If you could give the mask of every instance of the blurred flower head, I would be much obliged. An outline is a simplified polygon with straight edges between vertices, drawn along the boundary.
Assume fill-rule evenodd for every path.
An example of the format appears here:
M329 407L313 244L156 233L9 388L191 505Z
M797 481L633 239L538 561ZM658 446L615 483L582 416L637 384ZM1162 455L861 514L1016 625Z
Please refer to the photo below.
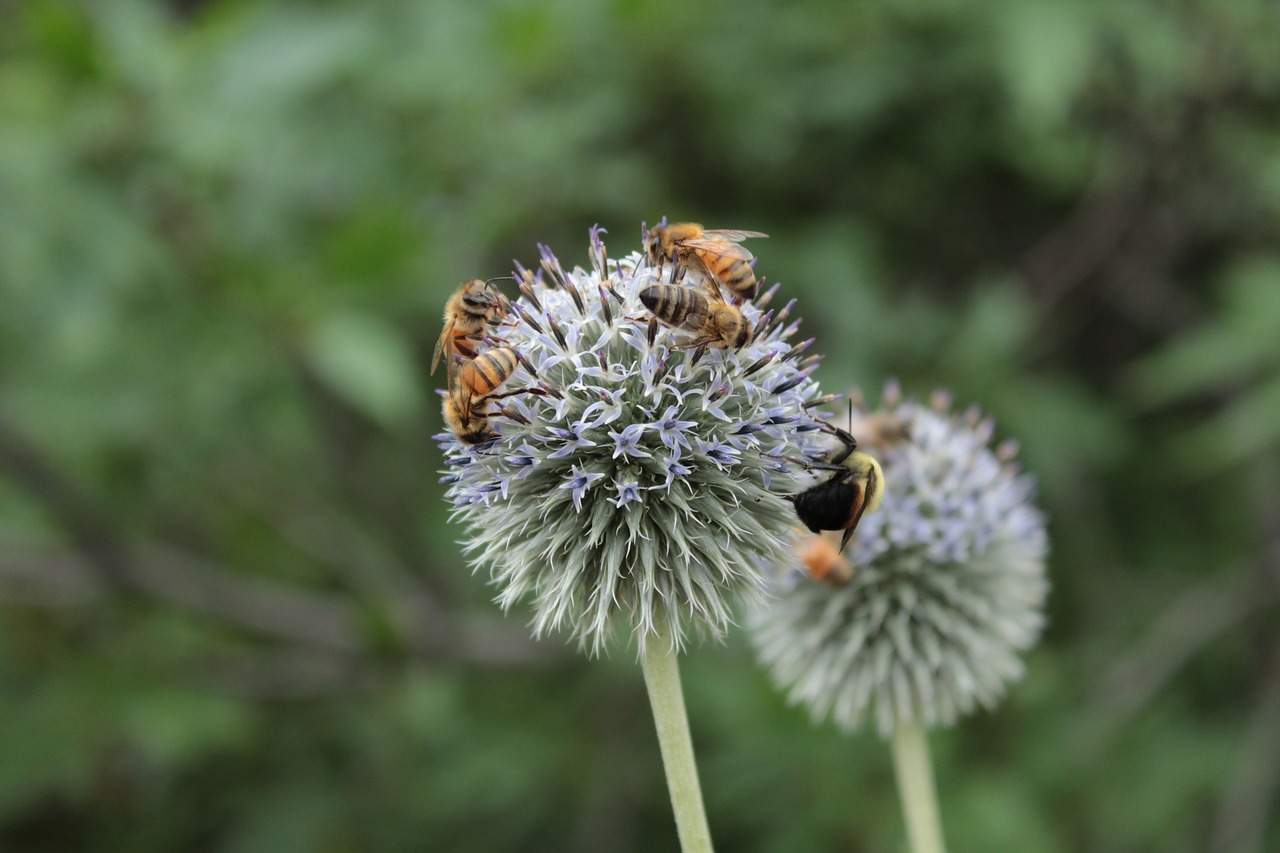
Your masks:
M1042 607L1047 592L1045 519L1036 506L1033 480L1016 467L1014 444L990 447L994 426L974 409L953 415L948 395L936 393L930 405L901 400L895 384L887 386L880 411L871 412L859 404L851 426L860 447L881 460L889 490L878 512L864 516L851 547L852 577L841 587L820 582L789 568L775 599L755 609L752 620L753 637L760 659L793 702L808 704L815 721L829 717L851 732L871 713L885 736L901 723L948 724L977 706L992 707L1024 669L1017 654L1035 644L1043 625ZM806 542L790 563L812 565L819 550Z
M810 342L792 345L798 322L789 322L790 305L765 312L773 293L740 307L755 330L754 340L738 349L678 349L692 335L651 323L639 294L652 284L670 281L671 267L660 273L636 251L620 259L609 258L598 229L591 229L590 269L566 269L545 246L537 274L517 268L522 293L493 335L525 358L510 384L555 389L556 394L506 397L492 420L498 438L471 446L446 433L438 437L446 460L447 497L469 532L464 545L474 568L489 571L503 609L528 599L536 636L563 629L594 654L619 630L636 637L639 646L659 634L680 645L690 630L717 638L728 628L735 599L757 595L764 586L760 565L785 560L791 547L793 511L782 497L795 491L804 474L784 458L816 458L824 451L813 409L821 393L809 373L817 358L800 356Z

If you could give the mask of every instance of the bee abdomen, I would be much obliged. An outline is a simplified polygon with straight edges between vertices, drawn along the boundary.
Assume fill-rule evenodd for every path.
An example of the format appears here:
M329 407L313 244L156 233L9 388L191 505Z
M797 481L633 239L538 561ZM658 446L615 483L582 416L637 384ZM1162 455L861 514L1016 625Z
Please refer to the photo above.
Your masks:
M701 294L691 288L672 285L652 285L642 290L639 296L646 308L658 319L670 325L678 326L700 306Z
M857 507L857 485L846 480L838 479L821 483L797 495L794 500L797 516L814 533L826 530L842 530L849 526Z
M469 364L476 374L475 391L478 395L490 394L506 381L514 372L518 362L514 351L508 347L499 347L480 354Z
M748 290L754 286L756 281L753 269L748 260L733 259L727 269L716 269L726 287L735 292L740 292Z

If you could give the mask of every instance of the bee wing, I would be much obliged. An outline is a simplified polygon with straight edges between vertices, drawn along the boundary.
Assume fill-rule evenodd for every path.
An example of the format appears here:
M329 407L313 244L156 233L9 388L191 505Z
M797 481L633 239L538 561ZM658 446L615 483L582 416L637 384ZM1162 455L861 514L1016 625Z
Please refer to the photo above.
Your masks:
M768 238L767 234L761 232L746 230L707 230L702 232L707 236L719 239L733 243L737 243L745 239L752 238Z
M453 335L453 321L449 320L445 325L434 349L430 372L433 375L445 351L452 347L446 347L446 341L451 342Z
M852 536L867 508L869 503L869 496L875 491L876 485L875 481L876 473L873 469L865 480L855 480L853 484L856 490L856 495L853 508L851 522L844 532L842 539L840 550L842 552Z
M703 278L708 297L715 303L721 303L725 301L720 289L718 277L705 258L700 253L690 253L690 257L700 268L700 273ZM739 248L732 244L723 244L731 248Z
M746 248L733 242L723 239L701 237L683 241L679 244L685 248L695 248L711 254L735 259L750 260L755 256Z

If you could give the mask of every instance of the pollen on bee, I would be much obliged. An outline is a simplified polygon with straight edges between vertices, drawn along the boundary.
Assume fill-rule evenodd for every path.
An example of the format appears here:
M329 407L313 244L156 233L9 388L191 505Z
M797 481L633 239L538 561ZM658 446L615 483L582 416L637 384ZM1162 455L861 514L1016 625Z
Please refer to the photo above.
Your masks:
M796 554L807 574L814 580L836 586L846 585L852 579L854 571L852 563L839 551L838 541L833 541L834 534L824 533L822 534L805 534L796 546Z

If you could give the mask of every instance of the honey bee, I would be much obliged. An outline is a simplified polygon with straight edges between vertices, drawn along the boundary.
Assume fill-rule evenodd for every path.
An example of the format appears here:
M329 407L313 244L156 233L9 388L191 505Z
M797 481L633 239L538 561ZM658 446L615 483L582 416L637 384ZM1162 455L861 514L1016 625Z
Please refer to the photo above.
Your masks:
M806 536L797 546L797 555L809 576L815 580L833 586L843 586L849 583L853 576L853 567L841 554L825 535Z
M711 281L722 285L739 299L748 298L754 294L757 282L751 262L754 258L751 252L739 244L743 239L768 237L765 233L742 230L706 230L698 223L674 223L669 225L664 222L647 231L646 253L650 262L660 267L671 258L677 275L691 268Z
M693 288L667 284L651 285L640 292L639 298L652 315L666 325L696 334L695 339L674 348L739 348L750 343L753 338L753 330L750 322L741 311L724 300L715 282L708 282L708 288L714 296Z
M794 503L798 519L812 532L843 530L839 553L843 552L863 515L879 507L885 492L883 470L876 459L857 450L857 443L849 433L838 428L834 430L844 445L832 458L830 463L810 463L811 468L833 472L831 477L788 499Z
M467 444L481 444L499 436L488 420L494 413L491 408L492 401L522 393L545 394L549 393L545 388L531 387L496 393L498 389L510 378L523 360L512 347L498 347L486 351L461 365L457 372L448 395L443 402L443 416L448 427L459 440Z
M466 359L474 359L478 356L475 343L505 311L503 295L488 281L473 279L462 284L447 301L443 317L444 326L434 351L431 369L433 374L441 358L445 357L447 373L451 380L459 368L456 355Z

